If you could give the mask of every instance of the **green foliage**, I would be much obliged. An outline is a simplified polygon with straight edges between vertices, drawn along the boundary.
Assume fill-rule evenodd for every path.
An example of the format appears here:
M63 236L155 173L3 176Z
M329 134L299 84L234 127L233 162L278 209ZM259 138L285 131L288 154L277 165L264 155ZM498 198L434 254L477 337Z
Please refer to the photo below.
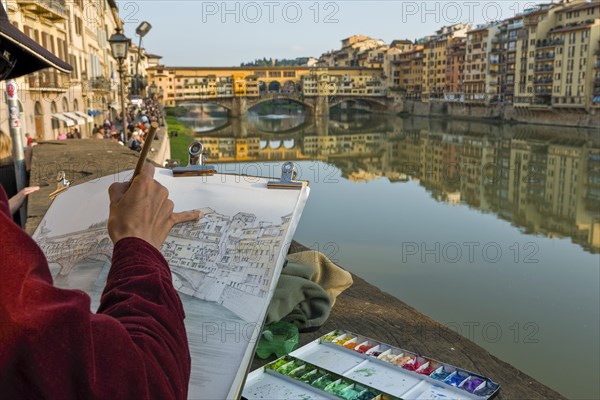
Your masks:
M267 59L265 56L263 59L257 59L252 62L244 63L239 64L242 67L260 67L281 66L302 66L308 62L308 57L302 57L294 59L277 59L273 60L272 58Z
M169 107L165 108L166 115L169 116L179 117L183 116L187 113L187 109L184 107L179 106L177 107Z
M188 147L194 139L194 134L192 129L186 126L178 120L175 116L167 114L166 121L168 126L170 138L171 159L179 160L180 166L186 166L188 161L188 154L187 149ZM172 133L177 131L177 137Z

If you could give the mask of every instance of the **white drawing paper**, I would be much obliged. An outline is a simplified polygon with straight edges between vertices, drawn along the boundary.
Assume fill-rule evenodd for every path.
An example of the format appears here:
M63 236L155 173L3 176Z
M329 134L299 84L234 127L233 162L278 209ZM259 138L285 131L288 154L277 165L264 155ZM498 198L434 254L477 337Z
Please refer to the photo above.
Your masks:
M189 399L236 398L253 355L254 347L288 249L309 192L308 186L298 190L266 189L268 179L230 175L216 175L208 177L173 177L170 170L156 169L155 179L168 188L176 211L199 209L205 214L201 221L179 224L172 229L161 250L171 267L173 282L182 300L186 315L185 321L192 360L192 370L189 391ZM109 269L113 246L106 229L109 205L108 188L112 182L129 180L132 170L72 187L57 197L33 235L47 257L56 287L85 290L92 298L92 312L97 309Z

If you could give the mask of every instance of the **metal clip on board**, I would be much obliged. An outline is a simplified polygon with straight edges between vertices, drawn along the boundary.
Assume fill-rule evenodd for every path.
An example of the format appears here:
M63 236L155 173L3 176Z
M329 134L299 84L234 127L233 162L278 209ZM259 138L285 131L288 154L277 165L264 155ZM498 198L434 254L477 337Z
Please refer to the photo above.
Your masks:
M60 193L68 189L71 183L70 181L66 179L66 175L64 171L59 171L56 178L57 182L57 186L56 190L49 194L49 198L53 199Z
M282 170L281 179L277 181L269 181L267 185L268 189L301 189L304 185L304 181L296 181L297 173L297 169L293 162L285 162L282 166Z
M189 159L188 166L184 167L176 167L172 168L173 174L174 177L189 176L193 176L214 175L216 172L216 168L212 165L203 165L203 146L199 141L194 141L188 148Z

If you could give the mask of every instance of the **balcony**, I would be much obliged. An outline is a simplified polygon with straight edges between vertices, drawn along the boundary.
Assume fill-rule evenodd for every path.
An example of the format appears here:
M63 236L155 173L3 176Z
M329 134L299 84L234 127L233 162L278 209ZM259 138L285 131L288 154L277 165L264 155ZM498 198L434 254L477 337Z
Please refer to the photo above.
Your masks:
M555 54L553 52L549 52L549 53L538 54L535 56L535 60L537 61L552 60L555 58Z
M546 65L537 66L534 71L537 73L551 72L554 70L554 66L553 65L545 64Z
M524 22L525 21L521 20L508 25L508 30L512 30L519 29L524 27Z
M68 76L57 72L56 70L47 69L27 75L28 82L30 91L53 92L58 92L62 93L66 92L69 86L66 82Z
M65 9L66 5L66 0L17 0L17 3L23 7L23 9L51 21L57 21L67 19L67 14Z
M97 77L87 81L88 88L93 91L102 92L110 92L111 90L111 82L103 77Z
M544 39L542 40L537 40L536 43L536 47L538 48L553 47L564 44L564 40L562 39Z

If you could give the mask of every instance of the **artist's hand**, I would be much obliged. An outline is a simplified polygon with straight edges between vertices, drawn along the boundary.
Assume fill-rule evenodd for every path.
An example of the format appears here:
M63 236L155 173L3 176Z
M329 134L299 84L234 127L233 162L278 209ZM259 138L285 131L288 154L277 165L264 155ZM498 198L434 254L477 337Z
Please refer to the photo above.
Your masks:
M33 186L24 188L12 197L9 200L9 208L12 216L20 209L24 202L26 197L30 194L39 190L41 188L38 186Z
M174 204L168 197L168 190L154 179L154 166L146 162L141 172L129 183L114 183L109 187L110 209L108 223L108 232L111 239L115 244L121 239L128 237L134 237L141 238L159 249L173 226L178 223L199 220L202 216L202 212L194 211L173 213Z

